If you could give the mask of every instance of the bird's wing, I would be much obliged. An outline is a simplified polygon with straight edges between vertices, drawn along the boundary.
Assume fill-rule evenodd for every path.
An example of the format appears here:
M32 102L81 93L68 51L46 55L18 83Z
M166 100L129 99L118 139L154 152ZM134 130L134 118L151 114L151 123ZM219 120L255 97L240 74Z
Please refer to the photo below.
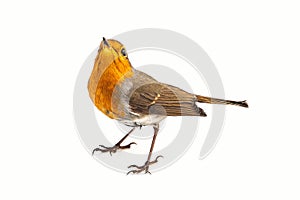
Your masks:
M129 100L130 110L134 113L147 115L151 114L167 116L206 116L205 112L194 103L197 101L195 95L189 93L176 87L170 85L159 83L152 83L146 84L141 86L134 91L131 95Z

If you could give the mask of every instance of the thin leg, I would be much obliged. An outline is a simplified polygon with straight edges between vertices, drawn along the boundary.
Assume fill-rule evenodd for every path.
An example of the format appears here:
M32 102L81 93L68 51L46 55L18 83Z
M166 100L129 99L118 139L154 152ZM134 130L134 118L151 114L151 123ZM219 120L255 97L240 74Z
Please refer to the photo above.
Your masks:
M118 146L122 147L120 148L124 148L125 147L126 148L126 146L127 146L129 145L124 146L119 146L122 145L120 144L134 131L136 127L132 128L117 144L115 145ZM130 144L129 147L127 147L127 148L131 148L130 147Z
M150 149L146 163L150 163L150 161L154 147L155 142L156 140L157 134L159 130L159 125L156 126L158 127L153 127L154 129L154 133ZM147 174L148 171L149 173L148 168L149 170L149 165L148 165L145 170Z
M121 143L134 131L136 127L135 127L131 129L121 140L112 147L105 147L104 145L100 145L98 146L102 148L95 148L92 153L93 156L96 151L101 151L102 153L109 152L111 156L113 154L111 153L116 153L118 149L129 149L132 144L137 144L134 142L132 142L127 145L121 146Z
M137 168L136 170L132 170L127 173L127 175L131 173L135 174L136 173L142 173L140 172L145 171L145 173L149 173L152 174L149 171L149 166L157 162L158 162L158 158L162 157L164 156L157 156L155 160L151 161L150 161L154 147L154 146L159 129L159 125L157 125L153 127L154 129L154 133L150 149L147 160L143 166L131 165L127 168L131 168L133 167Z

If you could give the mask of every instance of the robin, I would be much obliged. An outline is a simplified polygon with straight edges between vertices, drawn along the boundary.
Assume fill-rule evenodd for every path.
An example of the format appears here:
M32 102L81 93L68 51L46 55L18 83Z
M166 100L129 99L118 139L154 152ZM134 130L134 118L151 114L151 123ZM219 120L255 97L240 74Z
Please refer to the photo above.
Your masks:
M214 98L193 94L174 86L159 82L147 74L133 68L130 62L124 45L117 41L112 39L106 40L103 36L103 40L100 45L93 69L88 82L88 89L89 95L94 105L108 117L119 121L124 124L132 128L121 140L112 147L108 147L101 145L93 150L93 155L96 151L114 153L118 150L127 149L132 145L137 143L132 142L126 145L121 145L124 140L138 127L147 126L153 126L154 133L148 157L144 165L140 166L130 164L129 168L136 168L127 173L140 173L142 172L149 173L149 166L157 162L160 155L151 161L151 157L157 135L159 131L159 123L168 116L192 116L207 117L206 113L196 103L220 104L241 106L242 107L248 107L247 101L233 101Z

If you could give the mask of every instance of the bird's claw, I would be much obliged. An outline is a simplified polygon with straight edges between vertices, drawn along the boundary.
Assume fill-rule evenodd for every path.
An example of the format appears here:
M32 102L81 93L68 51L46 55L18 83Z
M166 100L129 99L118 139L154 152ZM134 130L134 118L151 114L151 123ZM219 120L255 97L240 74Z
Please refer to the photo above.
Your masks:
M151 174L149 170L149 166L153 164L158 162L158 158L162 158L164 157L160 155L156 157L155 160L149 162L148 160L143 166L131 165L127 167L130 168L138 168L134 170L130 170L127 174L127 175L131 173L133 174L137 174L142 172L144 171L146 175L147 173Z
M116 150L123 149L128 149L130 148L132 144L137 144L134 142L132 142L127 145L122 146L119 144L117 144L112 147L107 147L103 145L99 145L100 148L96 148L92 151L92 155L95 155L93 154L97 151L99 151L103 153L109 152L112 157L112 153L116 153L118 151Z
M132 142L128 144L123 146L119 145L119 149L129 149L131 146L133 144L138 145L134 142Z

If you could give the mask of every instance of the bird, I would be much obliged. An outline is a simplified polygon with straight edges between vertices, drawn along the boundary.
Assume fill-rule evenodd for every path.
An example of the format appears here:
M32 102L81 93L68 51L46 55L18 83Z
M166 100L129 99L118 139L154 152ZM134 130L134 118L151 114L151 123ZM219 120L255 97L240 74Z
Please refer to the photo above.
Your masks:
M131 165L127 168L132 169L126 174L150 173L149 169L150 165L157 163L159 158L164 157L160 155L151 161L151 158L159 129L160 122L169 116L187 116L206 117L207 115L203 109L198 106L197 102L201 103L216 104L232 105L244 107L248 107L247 101L234 101L215 98L200 95L187 92L177 87L157 81L156 79L145 73L134 68L129 60L125 46L119 41L112 39L106 39L103 37L99 47L92 71L88 81L87 87L90 99L97 108L108 117L118 121L132 128L123 138L112 147L108 147L101 145L92 150L92 155L99 151L103 153L115 153L119 150L129 149L136 142L132 142L126 145L122 145L123 141L137 128L145 126L152 126L154 131L150 148L146 162L142 166L135 165Z

